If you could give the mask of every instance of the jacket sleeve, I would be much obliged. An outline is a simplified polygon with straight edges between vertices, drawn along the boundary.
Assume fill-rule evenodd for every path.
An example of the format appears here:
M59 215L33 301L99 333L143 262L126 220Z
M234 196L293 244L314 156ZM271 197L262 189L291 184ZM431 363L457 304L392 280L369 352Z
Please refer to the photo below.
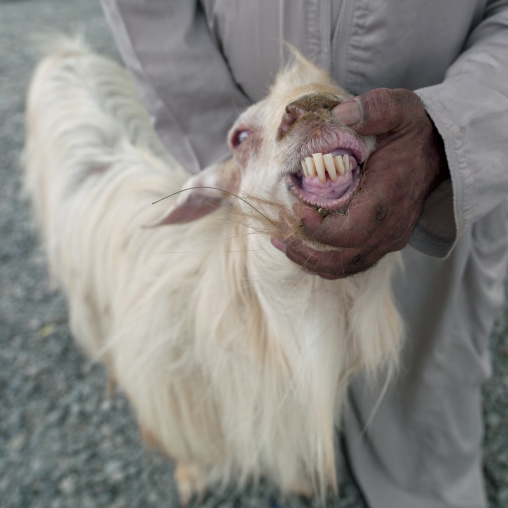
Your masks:
M202 9L197 0L101 0L103 8L123 58L132 75L157 132L165 146L188 171L196 173L204 167L224 159L229 154L226 142L226 134L240 112L249 105L249 101L234 82L226 61L208 29Z
M469 225L486 215L508 197L508 0L488 1L483 20L472 30L462 53L447 71L444 81L440 84L416 90L444 141L451 179L435 191L427 201L423 214L414 231L410 242L412 246L430 255L444 257L450 252L457 240Z

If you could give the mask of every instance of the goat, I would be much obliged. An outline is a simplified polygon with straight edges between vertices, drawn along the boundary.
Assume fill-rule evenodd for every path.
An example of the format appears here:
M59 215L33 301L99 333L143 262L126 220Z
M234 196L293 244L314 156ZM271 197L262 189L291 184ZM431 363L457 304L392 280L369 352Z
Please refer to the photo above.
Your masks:
M360 137L332 117L331 108L351 96L321 70L297 54L293 63L279 73L268 96L243 113L229 132L232 159L191 177L162 146L126 72L119 65L93 53L79 40L61 39L38 66L29 91L27 106L27 139L24 153L25 183L32 200L51 272L68 299L72 335L91 357L102 362L134 408L142 434L177 462L176 477L182 501L211 487L241 486L267 475L284 493L295 492L323 499L330 490L337 491L333 437L340 422L347 382L359 369L372 376L381 370L388 376L396 367L402 332L400 319L391 298L390 279L399 254L388 254L373 269L342 280L324 280L301 269L271 244L270 237L285 238L291 233L318 251L330 248L305 236L295 203L305 203L327 213L340 213L361 188L362 163L374 149L375 139ZM151 203L186 188L169 205Z

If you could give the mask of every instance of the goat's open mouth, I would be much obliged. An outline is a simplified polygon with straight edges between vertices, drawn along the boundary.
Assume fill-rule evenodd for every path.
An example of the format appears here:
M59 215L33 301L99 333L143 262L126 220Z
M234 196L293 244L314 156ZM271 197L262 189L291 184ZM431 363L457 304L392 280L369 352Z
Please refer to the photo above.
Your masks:
M358 161L354 154L348 149L337 148L326 154L316 153L300 162L302 166L286 177L286 182L289 190L299 199L306 204L330 213L345 211L353 194L359 186L362 174L363 161Z

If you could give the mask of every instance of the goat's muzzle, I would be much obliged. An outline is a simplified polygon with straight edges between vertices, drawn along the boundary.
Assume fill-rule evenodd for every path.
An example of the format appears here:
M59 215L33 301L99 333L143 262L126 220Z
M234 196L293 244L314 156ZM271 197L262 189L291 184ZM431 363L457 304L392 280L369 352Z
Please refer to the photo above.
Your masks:
M281 122L277 130L276 141L280 141L286 134L291 127L301 118L305 115L310 113L314 113L319 117L324 113L330 114L335 107L343 101L339 97L332 94L324 93L318 93L314 94L308 94L303 96L286 106Z

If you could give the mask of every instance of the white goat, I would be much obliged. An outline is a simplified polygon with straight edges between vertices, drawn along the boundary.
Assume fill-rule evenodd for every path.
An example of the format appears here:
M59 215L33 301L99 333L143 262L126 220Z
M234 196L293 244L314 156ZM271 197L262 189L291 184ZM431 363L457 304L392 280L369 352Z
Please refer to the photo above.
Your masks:
M239 485L268 476L284 491L324 497L328 490L336 488L334 438L348 379L359 369L372 373L395 367L402 329L390 295L390 275L397 256L388 255L374 268L348 279L329 281L307 273L271 245L270 236L283 238L288 229L318 250L328 248L305 237L293 205L321 193L322 208L334 214L360 187L361 163L375 147L372 139L361 138L332 118L329 108L349 96L322 71L298 55L293 65L280 73L268 97L245 111L229 134L234 158L193 178L163 149L125 71L116 64L94 54L78 41L61 40L37 69L28 97L26 161L26 184L32 197L52 273L69 299L71 330L81 346L94 358L104 363L135 409L142 432L178 463L176 475L182 499L213 486ZM328 160L322 185L312 178L313 163L302 165L300 160L317 152L340 156L336 169L348 153L353 164L334 182ZM214 186L237 194L241 199L211 189L193 189L174 198L172 207L151 203L181 189L198 186Z

